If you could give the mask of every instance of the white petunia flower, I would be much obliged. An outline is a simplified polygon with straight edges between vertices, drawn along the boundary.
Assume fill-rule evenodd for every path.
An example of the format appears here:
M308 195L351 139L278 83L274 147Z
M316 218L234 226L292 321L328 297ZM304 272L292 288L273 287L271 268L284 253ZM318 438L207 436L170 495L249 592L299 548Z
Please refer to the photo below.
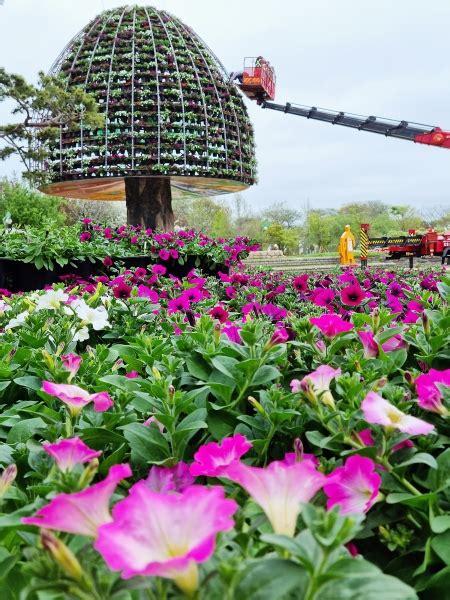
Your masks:
M86 325L91 325L95 331L101 330L107 327L110 327L110 323L108 321L108 313L106 309L102 306L94 309L90 307L85 303L75 306L75 312L81 321Z
M83 327L75 332L73 336L73 341L84 341L88 339L89 337L89 331L87 327L83 326Z
M27 316L28 318L29 312L27 311L22 311L24 312L18 314L15 318L11 319L7 325L5 326L5 330L11 329L15 327L21 326L25 323Z
M69 297L63 290L60 289L56 290L49 290L45 292L45 294L39 296L36 307L37 311L45 309L54 310L58 310L62 302L66 302Z

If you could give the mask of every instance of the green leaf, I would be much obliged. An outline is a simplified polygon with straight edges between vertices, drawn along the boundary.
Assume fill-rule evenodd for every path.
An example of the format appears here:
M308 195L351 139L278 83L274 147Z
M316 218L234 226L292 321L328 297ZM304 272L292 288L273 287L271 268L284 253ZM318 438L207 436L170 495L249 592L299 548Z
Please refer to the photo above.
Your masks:
M254 374L252 380L252 385L256 385L261 386L280 377L280 373L279 370L272 366L268 365L264 365L259 368Z
M29 376L24 376L16 378L12 381L17 385L36 391L42 390L42 380L39 378L34 376L28 375Z
M414 464L424 464L428 465L431 469L438 469L438 464L436 460L431 454L419 452L406 461L399 464L395 465L395 467L402 467Z
M356 600L360 599L369 600L417 600L417 595L414 589L404 583L399 579L385 574L373 564L361 558L343 558L334 563L330 569L326 571L326 577L331 579L314 595L314 600Z
M273 558L258 561L251 564L245 571L236 589L235 598L241 600L280 600L295 590L295 598L302 599L306 590L308 578L306 571L299 565L287 560Z
M439 515L431 518L430 523L431 528L434 533L442 533L450 528L450 515Z
M40 430L45 430L47 426L44 420L39 417L35 417L37 418L27 419L20 421L12 427L8 434L7 439L7 444L13 444L21 442L25 442L36 434Z
M431 542L431 546L434 551L439 557L446 565L450 566L450 531L446 531L446 532L433 538Z
M164 462L171 454L165 437L161 434L157 428L153 427L148 427L138 423L132 423L122 427L124 435L130 446L132 453L132 457L139 462L143 462L144 464Z

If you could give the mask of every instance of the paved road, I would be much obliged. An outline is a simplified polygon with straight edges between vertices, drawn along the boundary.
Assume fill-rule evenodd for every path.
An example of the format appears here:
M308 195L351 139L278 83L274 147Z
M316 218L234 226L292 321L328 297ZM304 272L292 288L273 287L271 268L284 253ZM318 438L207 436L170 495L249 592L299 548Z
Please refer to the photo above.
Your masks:
M245 265L251 268L260 268L271 271L279 270L288 272L311 271L326 271L340 266L338 258L322 257L313 257L309 258L305 257L294 258L282 257L258 257L257 259L253 258L244 261ZM396 260L385 260L378 258L369 259L369 267L383 267L387 269L401 269L410 267L408 258ZM428 267L439 267L441 263L440 257L427 257L425 258L419 258L414 260L414 269L422 269ZM357 263L359 267L359 261Z

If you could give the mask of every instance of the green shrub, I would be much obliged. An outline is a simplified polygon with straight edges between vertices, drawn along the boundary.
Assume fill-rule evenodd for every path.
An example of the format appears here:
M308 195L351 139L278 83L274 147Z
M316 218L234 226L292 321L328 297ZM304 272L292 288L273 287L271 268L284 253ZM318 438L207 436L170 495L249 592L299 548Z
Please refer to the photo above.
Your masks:
M0 183L0 219L3 219L8 212L10 214L13 224L23 226L30 226L39 227L44 223L54 225L55 227L66 224L67 217L65 210L65 201L61 198L49 196L28 188L17 182L4 181Z

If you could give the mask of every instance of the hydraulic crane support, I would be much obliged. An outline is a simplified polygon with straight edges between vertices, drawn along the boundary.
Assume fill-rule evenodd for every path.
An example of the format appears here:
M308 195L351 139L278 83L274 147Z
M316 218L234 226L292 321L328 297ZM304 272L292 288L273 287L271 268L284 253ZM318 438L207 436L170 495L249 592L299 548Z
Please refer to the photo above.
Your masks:
M422 124L403 121L398 121L372 116L368 117L350 113L339 112L331 110L288 103L284 105L262 100L259 104L264 108L308 118L342 126L384 135L388 137L400 138L418 143L441 147L450 149L450 132L444 131L440 128Z

